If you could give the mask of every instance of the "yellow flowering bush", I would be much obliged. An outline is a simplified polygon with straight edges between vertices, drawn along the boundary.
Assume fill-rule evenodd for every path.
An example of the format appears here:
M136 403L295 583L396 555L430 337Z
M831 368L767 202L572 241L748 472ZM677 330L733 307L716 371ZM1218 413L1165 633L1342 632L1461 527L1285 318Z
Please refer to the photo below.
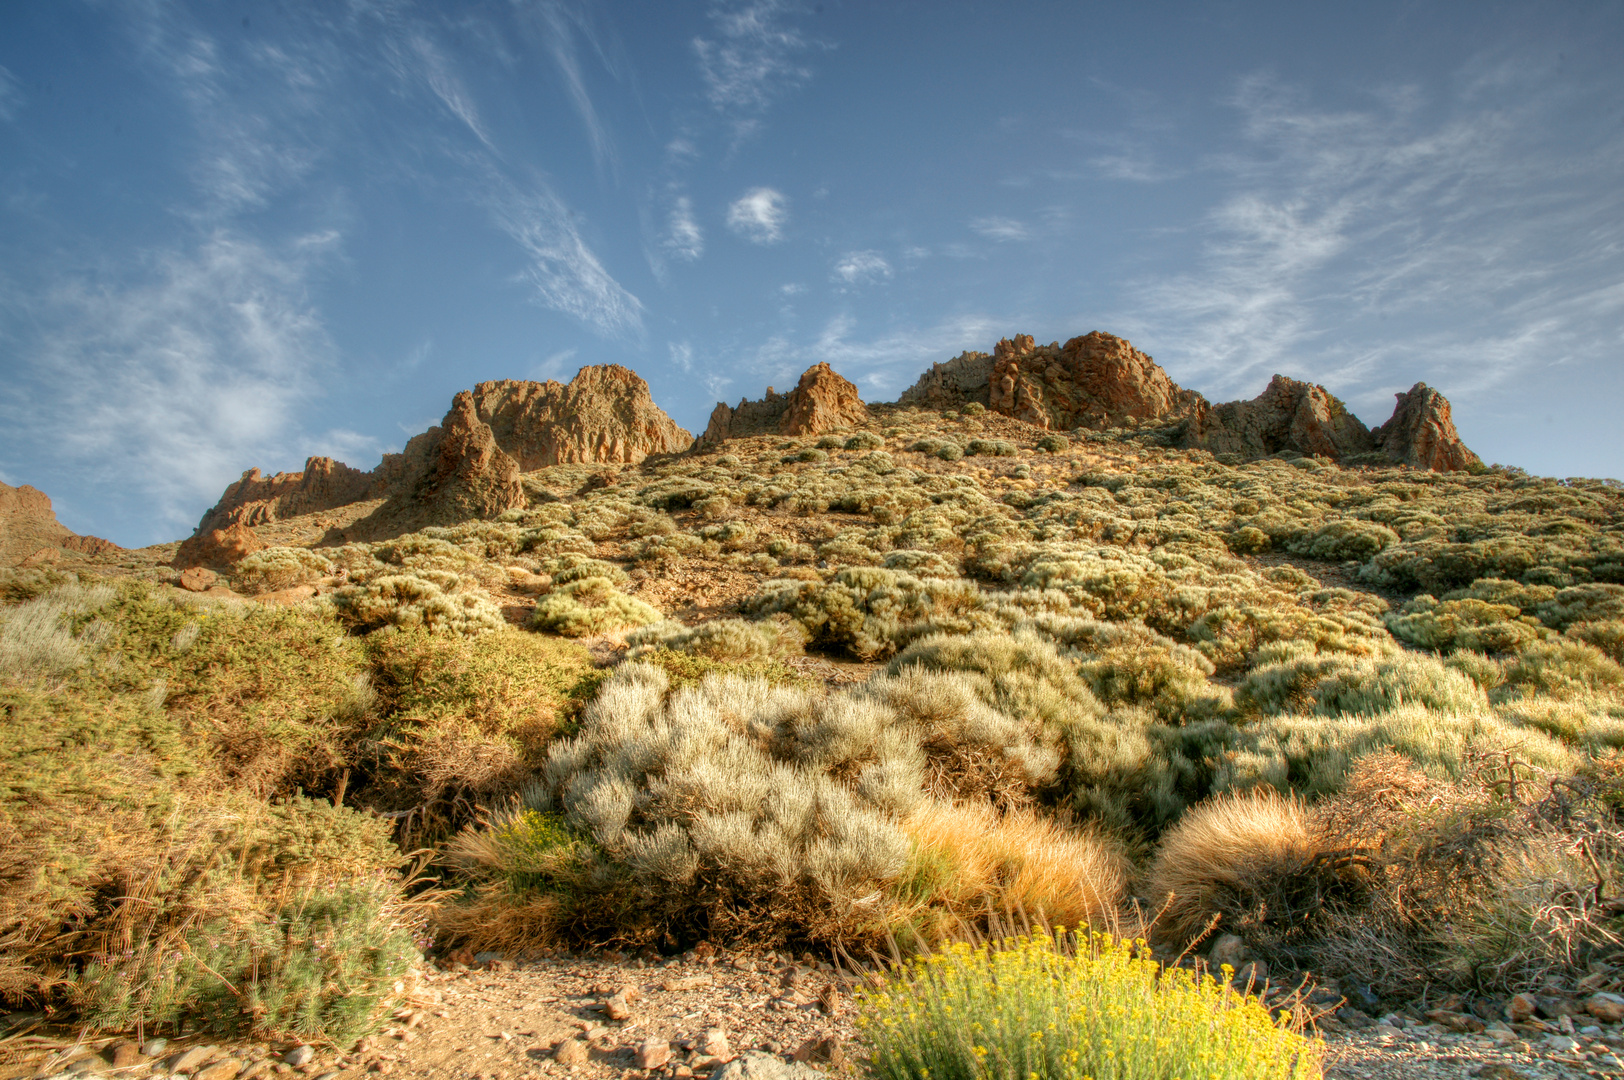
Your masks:
M1208 1080L1308 1080L1321 1076L1322 1046L1286 1021L1275 1021L1263 1006L1203 975L1175 968L1162 971L1140 942L1123 941L1106 934L1056 929L1052 935L1039 932L976 948L963 943L913 962L880 989L860 992L858 1025L871 1053L872 1073L880 1080L1060 1080L1123 1080L1177 1078Z

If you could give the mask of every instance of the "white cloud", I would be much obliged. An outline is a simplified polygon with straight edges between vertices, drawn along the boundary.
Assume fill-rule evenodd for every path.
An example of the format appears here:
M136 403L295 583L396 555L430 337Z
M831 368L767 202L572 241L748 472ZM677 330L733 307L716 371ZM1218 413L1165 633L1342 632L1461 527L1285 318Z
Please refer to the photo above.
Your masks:
M868 284L890 279L893 275L892 267L879 252L868 250L847 253L834 265L834 278L848 285Z
M756 0L752 2L720 5L711 11L718 39L695 38L693 42L708 100L716 110L734 119L735 135L741 137L756 129L759 117L778 95L810 79L810 70L797 64L792 57L809 46L800 33L784 21L792 6L782 0Z
M542 3L536 10L548 28L548 48L562 77L571 102L587 133L597 167L601 170L614 165L613 143L589 95L577 55L575 34L578 30L591 40L590 28L581 16L558 3Z
M788 216L787 199L781 192L769 187L758 187L750 190L729 206L727 224L738 235L758 244L769 244L779 241Z
M1023 241L1029 238L1030 234L1024 223L1005 217L997 216L975 218L969 223L972 230L989 239L1000 241Z
M666 231L661 246L674 257L692 261L701 257L704 249L704 233L694 215L691 200L685 196L679 196L674 200L668 216Z
M673 364L685 373L691 371L692 367L693 350L688 342L668 342L669 353Z
M563 350L556 351L543 358L535 367L532 372L532 377L541 381L554 380L561 380L568 363L575 358L578 352L577 348L568 348Z

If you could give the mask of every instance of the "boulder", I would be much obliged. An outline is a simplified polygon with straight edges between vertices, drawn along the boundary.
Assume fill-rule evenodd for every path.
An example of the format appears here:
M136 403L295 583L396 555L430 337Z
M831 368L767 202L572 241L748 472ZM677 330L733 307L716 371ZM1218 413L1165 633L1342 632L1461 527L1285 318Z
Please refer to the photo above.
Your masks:
M1373 441L1393 462L1436 471L1462 471L1481 466L1482 460L1463 444L1453 423L1450 403L1441 393L1419 381L1408 392L1397 394L1395 409L1391 418L1372 432Z
M267 546L249 527L240 523L234 523L224 528L198 533L182 543L171 562L172 567L182 570L198 567L207 567L213 569L229 569L248 555Z

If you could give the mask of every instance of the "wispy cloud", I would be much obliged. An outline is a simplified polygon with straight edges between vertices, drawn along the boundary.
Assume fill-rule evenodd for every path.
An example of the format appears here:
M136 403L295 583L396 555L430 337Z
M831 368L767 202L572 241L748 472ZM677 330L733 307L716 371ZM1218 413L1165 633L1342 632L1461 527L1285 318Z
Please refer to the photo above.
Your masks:
M277 253L239 235L220 232L194 250L154 254L145 267L61 281L44 297L8 298L8 305L26 301L46 332L6 344L23 366L3 405L10 431L62 458L60 464L95 476L111 490L138 493L151 501L157 521L181 532L248 463L286 457L286 444L298 434L301 408L333 364L336 350L302 288L312 247Z
M1624 133L1588 143L1582 156L1546 138L1560 124L1574 91L1536 69L1501 66L1492 87L1462 76L1460 93L1430 97L1411 87L1385 88L1360 109L1318 109L1301 91L1261 75L1241 81L1233 101L1239 123L1232 151L1205 164L1230 190L1198 223L1199 253L1195 268L1133 282L1119 326L1155 345L1176 376L1221 396L1255 393L1273 371L1299 375L1358 393L1382 420L1393 390L1420 378L1468 393L1483 390L1530 366L1561 362L1602 362L1608 346L1624 335L1624 293L1610 294L1593 283L1624 278L1624 191L1615 182L1624 164Z
M668 349L672 363L680 370L686 373L692 371L693 355L693 350L689 342L668 342Z
M10 70L0 65L0 122L10 122L16 117L23 104L23 93L20 83Z
M852 286L889 280L893 275L893 269L884 257L877 251L866 250L850 252L841 257L834 266L833 275L836 280Z
M575 38L578 33L591 37L590 26L579 12L559 2L545 2L537 6L536 11L547 27L547 47L560 73L573 106L587 132L595 163L601 174L606 170L612 171L614 163L613 143L588 91L577 53Z
M695 218L691 200L685 196L678 196L673 200L667 219L666 227L661 246L671 256L689 261L697 260L703 254L704 246L703 230Z
M527 191L496 179L489 208L495 223L519 245L529 261L519 276L533 288L536 302L572 316L607 335L641 334L643 304L611 276L581 236L567 207L546 184L537 179Z
M1026 225L1014 219L998 216L990 216L971 219L970 228L980 235L989 239L1004 242L1024 241L1030 238L1030 233Z
M719 4L711 13L716 38L695 37L693 45L710 105L733 121L736 137L747 135L760 124L760 116L779 95L809 80L811 71L793 59L808 47L808 41L787 19L799 6L779 0L754 0L750 2Z
M727 224L735 233L754 243L769 244L779 241L788 218L788 200L781 192L769 187L752 188L729 206Z

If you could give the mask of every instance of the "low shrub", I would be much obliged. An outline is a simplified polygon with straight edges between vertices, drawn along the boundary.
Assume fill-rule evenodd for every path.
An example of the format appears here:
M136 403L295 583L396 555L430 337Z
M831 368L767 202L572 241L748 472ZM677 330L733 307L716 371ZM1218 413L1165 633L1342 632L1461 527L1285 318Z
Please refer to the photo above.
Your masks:
M437 570L415 570L407 573L381 574L363 582L343 586L324 598L346 626L364 633L388 627L405 629L422 627L432 632L472 636L499 630L507 625L498 607L484 595L471 591L457 573Z
M1014 456L1018 453L1015 445L1005 440L997 439L971 439L963 449L966 456L994 456L1003 457Z
M715 660L737 662L780 660L803 654L806 634L799 624L783 615L764 620L718 619L689 627L675 621L666 621L637 630L627 636L627 643L631 648L627 658L635 659L645 652L663 649L693 654Z
M231 580L236 591L251 595L283 590L328 576L335 570L332 562L319 553L307 548L285 547L278 546L266 548L246 556L233 569Z
M619 592L608 577L590 576L575 580L556 588L537 603L529 624L535 629L558 633L567 637L583 637L647 625L661 621L661 613L647 603Z
M884 438L873 432L864 430L857 432L846 439L842 445L845 450L852 451L867 451L882 448L885 444Z
M883 987L860 993L858 1031L870 1049L872 1073L880 1080L978 1080L989 1075L1028 1078L1166 1076L1256 1077L1265 1080L1308 1080L1320 1076L1322 1049L1284 1020L1276 1022L1263 1005L1204 976L1180 970L1163 971L1138 943L1119 941L1104 934L1056 930L975 947L960 943L899 970Z

